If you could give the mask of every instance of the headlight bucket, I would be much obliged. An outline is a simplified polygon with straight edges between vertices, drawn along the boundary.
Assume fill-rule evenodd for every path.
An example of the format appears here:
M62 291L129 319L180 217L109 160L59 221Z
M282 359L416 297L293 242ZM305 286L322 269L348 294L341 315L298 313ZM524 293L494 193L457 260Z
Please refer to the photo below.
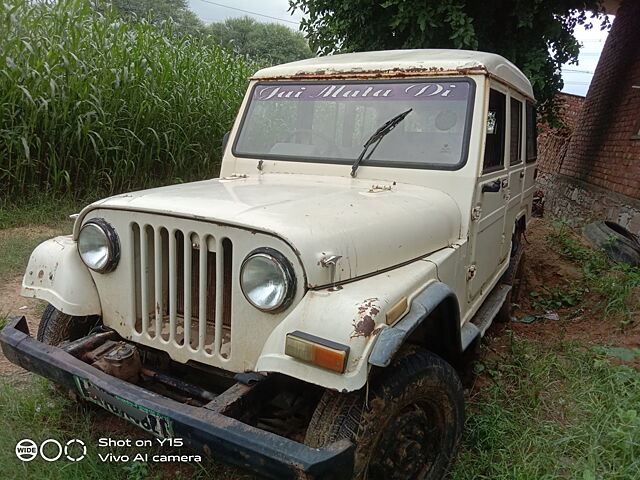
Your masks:
M113 271L116 267L120 258L120 244L118 236L115 230L107 221L102 218L92 218L83 224L78 235L77 244L79 255L85 265L92 270L99 273L107 273Z
M265 247L256 249L249 253L241 265L240 276L240 286L243 293L248 302L261 311L275 313L286 309L291 303L295 294L296 280L292 265L286 257L275 249Z

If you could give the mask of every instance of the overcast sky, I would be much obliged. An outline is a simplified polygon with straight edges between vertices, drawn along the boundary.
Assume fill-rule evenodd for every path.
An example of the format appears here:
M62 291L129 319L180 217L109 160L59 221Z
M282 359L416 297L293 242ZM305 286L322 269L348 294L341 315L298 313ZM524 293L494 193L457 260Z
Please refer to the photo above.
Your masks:
M206 23L223 21L227 18L249 15L259 21L270 22L277 22L297 30L302 16L298 10L293 16L289 11L289 0L189 0L190 8ZM564 92L580 95L585 95L597 64L607 33L600 31L597 25L589 32L580 26L575 33L576 37L584 44L579 55L579 65L567 65L563 68Z

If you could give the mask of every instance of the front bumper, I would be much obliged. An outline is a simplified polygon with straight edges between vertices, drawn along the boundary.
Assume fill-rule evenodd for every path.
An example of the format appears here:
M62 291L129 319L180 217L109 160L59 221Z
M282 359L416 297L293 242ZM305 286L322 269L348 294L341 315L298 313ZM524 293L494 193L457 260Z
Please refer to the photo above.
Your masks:
M242 395L243 390L251 388L237 383L203 407L189 406L109 375L87 364L60 348L47 345L30 337L25 317L13 318L0 333L0 343L3 353L11 362L77 392L76 377L86 379L97 387L126 401L159 414L172 420L174 437L183 439L186 444L233 464L251 470L264 477L278 479L291 478L344 479L352 477L354 444L344 439L319 449L314 449L297 442L251 426L222 413L230 398Z

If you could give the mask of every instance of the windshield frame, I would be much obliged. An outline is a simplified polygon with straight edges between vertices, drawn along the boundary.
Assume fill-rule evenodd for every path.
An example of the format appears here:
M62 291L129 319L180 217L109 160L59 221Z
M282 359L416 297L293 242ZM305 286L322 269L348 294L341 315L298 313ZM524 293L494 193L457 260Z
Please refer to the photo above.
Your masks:
M376 163L362 162L360 167L391 167L413 169L442 170L454 171L462 168L467 164L470 147L470 141L475 102L476 83L472 78L461 76L437 76L414 78L410 77L389 79L372 77L367 79L339 79L329 78L325 80L275 80L266 79L255 82L249 90L246 104L232 144L232 154L238 158L249 158L307 163L345 165L352 166L356 159L344 159L300 156L294 155L271 154L267 153L259 155L248 153L238 152L237 146L249 112L256 88L267 85L298 85L323 83L327 85L396 83L439 83L445 81L464 83L469 84L469 92L462 143L460 159L457 163L453 164L418 162L408 162L375 160Z

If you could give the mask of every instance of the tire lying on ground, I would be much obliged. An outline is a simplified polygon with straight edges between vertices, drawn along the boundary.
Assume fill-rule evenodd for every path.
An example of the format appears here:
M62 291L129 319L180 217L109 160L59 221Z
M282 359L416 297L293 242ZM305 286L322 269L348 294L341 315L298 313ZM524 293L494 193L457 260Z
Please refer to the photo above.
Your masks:
M597 221L584 226L583 233L590 243L595 247L604 251L606 255L615 261L628 264L636 267L640 266L640 243L637 236L621 225L614 222L606 221Z

